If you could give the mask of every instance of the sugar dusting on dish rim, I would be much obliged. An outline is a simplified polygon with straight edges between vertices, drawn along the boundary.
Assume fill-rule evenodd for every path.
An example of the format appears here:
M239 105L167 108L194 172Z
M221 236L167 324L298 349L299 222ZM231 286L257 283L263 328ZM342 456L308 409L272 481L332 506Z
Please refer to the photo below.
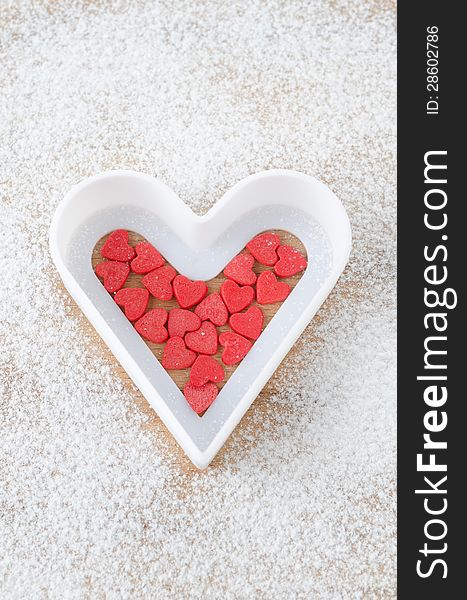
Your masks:
M393 12L373 2L238 2L230 7L222 3L76 2L59 5L43 0L33 7L23 1L0 9L5 54L0 78L4 92L0 101L2 236L0 307L0 589L5 597L64 597L239 598L336 598L395 597L395 25ZM353 222L354 248L351 262L339 284L213 465L205 473L191 469L157 419L141 405L139 393L120 377L114 361L62 289L48 254L47 235L53 209L68 188L82 178L110 168L131 168L159 176L199 213L206 211L238 178L269 167L299 169L325 180L343 201Z

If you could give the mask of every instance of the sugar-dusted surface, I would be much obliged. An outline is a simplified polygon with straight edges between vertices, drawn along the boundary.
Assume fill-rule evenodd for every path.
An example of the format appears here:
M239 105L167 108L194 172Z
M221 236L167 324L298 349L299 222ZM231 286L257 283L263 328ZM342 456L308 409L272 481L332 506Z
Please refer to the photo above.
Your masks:
M40 2L16 1L0 7L2 57L0 115L1 260L0 315L0 595L10 598L135 598L394 598L395 594L395 38L394 8L390 2L149 2ZM109 168L130 168L158 175L201 214L230 186L246 174L274 166L298 169L324 180L344 202L353 224L354 250L348 269L323 308L255 403L211 468L201 473L192 468L138 393L120 375L116 363L61 287L48 255L47 235L52 213L62 195L77 180Z

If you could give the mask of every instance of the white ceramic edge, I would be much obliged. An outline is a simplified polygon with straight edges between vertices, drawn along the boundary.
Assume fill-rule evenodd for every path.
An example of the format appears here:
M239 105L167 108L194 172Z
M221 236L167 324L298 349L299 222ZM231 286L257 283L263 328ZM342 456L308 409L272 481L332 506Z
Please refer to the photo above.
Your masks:
M295 171L275 169L261 172L248 176L230 188L214 206L204 215L198 216L169 188L159 180L151 176L129 170L117 170L109 171L87 178L70 189L58 206L51 222L49 240L51 256L66 288L131 378L150 403L180 445L198 469L207 467L224 443L299 336L314 316L338 280L348 261L351 249L351 227L346 211L339 199L323 184L312 177ZM180 426L179 422L163 403L154 398L153 387L146 389L146 382L141 380L139 368L129 353L125 350L105 320L89 300L86 294L69 271L59 248L59 226L61 218L72 202L77 193L90 184L102 179L123 175L156 183L172 195L174 201L179 203L178 210L194 223L205 223L214 218L240 189L256 179L280 175L290 176L300 178L327 193L328 200L334 199L334 209L343 226L343 237L340 241L342 250L337 257L333 248L333 265L332 272L309 303L306 309L295 323L282 343L271 356L267 366L256 379L221 429L217 433L208 447L202 452Z

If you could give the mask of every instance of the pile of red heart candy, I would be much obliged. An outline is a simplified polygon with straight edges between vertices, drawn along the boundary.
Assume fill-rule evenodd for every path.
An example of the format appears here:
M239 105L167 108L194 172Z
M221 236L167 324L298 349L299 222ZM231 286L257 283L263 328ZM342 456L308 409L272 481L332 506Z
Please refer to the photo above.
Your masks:
M95 272L102 279L106 290L113 294L115 302L121 307L140 335L157 345L166 342L161 362L166 370L186 369L191 367L189 379L184 388L184 394L191 407L200 415L212 404L218 393L217 383L224 381L225 374L222 366L214 357L220 344L223 348L221 359L225 365L234 365L243 359L261 333L264 320L263 312L258 305L251 305L255 298L260 306L285 301L291 290L288 284L277 279L295 275L306 268L307 260L299 251L289 245L282 245L279 236L274 233L263 233L252 239L243 251L231 260L223 272L226 277L218 292L209 294L205 281L193 281L176 272L149 242L141 242L132 247L129 243L129 233L124 230L115 230L108 237L101 250L102 256L107 260L96 265ZM150 294L163 302L175 298L179 306L168 311L160 306L147 311ZM131 271L142 276L143 287L123 287ZM273 269L263 271L257 276L253 269L255 260ZM228 321L231 330L218 334L216 327L225 326Z

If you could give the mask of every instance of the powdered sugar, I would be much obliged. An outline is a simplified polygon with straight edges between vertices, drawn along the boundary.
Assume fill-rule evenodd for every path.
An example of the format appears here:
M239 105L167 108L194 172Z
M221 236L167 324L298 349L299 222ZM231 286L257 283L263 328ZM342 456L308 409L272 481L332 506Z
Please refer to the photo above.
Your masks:
M176 2L55 3L42 0L32 5L22 1L0 9L2 45L0 119L1 259L0 316L1 363L0 506L0 589L5 597L291 598L395 597L395 378L394 351L395 140L394 17L378 3L344 2ZM213 466L203 473L191 468L166 431L117 368L114 360L62 289L49 257L47 237L51 216L59 198L79 179L109 168L128 168L159 175L200 214L240 177L268 167L287 167L313 174L329 184L345 204L353 224L354 250L350 265L334 292L241 424Z

